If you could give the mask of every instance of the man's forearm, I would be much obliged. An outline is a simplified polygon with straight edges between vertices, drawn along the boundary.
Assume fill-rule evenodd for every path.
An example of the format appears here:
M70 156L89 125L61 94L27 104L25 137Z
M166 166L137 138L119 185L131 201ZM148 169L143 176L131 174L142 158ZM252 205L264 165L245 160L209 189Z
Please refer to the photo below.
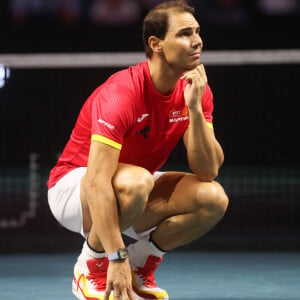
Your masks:
M207 181L211 181L218 175L218 171L224 160L222 148L216 140L212 129L207 127L207 123L201 111L190 111L190 126L188 132L187 154L190 167L195 174L200 180Z
M110 253L115 251L120 248L124 247L124 243L122 237L119 226L118 211L117 201L114 194L112 186L104 186L100 188L93 187L88 189L88 194L89 198L88 200L91 216L93 223L93 227L98 237L105 252Z

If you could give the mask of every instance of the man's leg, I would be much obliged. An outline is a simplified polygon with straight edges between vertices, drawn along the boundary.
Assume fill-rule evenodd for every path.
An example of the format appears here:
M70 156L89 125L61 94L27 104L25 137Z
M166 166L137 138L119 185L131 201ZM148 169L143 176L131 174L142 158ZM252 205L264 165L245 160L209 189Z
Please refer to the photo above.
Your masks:
M228 206L228 198L224 190L218 182L201 182L193 174L174 172L165 172L155 183L155 185L150 195L148 203L144 212L134 225L136 232L142 232L155 226L156 228L151 235L153 240L159 245L161 249L168 251L190 242L202 236L215 226L222 218Z
M80 255L74 269L73 293L80 299L86 297L93 297L93 299L103 299L105 290L108 262L106 255L96 232L93 227L88 205L84 198L85 197L81 197L83 216L83 226L84 232L89 233ZM118 202L120 230L122 231L127 228L141 215L145 208L150 193L153 187L154 183L152 175L145 169L130 165L120 164L113 179L112 183L116 196Z
M151 234L141 239L134 244L129 246L130 254L134 271L133 276L133 287L136 293L142 299L168 299L167 293L156 286L154 275L155 270L166 252L185 244L204 235L222 218L226 210L228 203L228 199L222 187L216 182L201 182L193 175L188 173L170 172L166 172L156 181L145 210L139 219L135 222L134 227L137 232L143 232L155 227Z
M112 182L118 203L120 228L122 231L131 226L136 219L142 214L147 204L149 195L154 185L153 177L148 171L143 168L126 164L119 164L118 168ZM96 234L91 230L92 226L92 222L87 201L81 196L81 201L83 216L83 228L84 232L90 232L89 237L89 241L91 236ZM97 237L95 237L95 245L91 240L91 246L93 246L99 250L103 250L102 246L100 245Z

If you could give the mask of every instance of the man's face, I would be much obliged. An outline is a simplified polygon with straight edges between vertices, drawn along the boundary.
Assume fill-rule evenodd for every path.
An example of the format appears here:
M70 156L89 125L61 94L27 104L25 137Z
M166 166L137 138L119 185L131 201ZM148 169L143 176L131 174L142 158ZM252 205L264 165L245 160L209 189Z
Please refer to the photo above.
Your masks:
M166 61L172 67L184 72L185 71L193 69L200 64L200 55L203 45L201 37L199 35L200 28L198 23L192 14L188 13L177 13L171 12L169 16L169 28L165 38L161 43Z

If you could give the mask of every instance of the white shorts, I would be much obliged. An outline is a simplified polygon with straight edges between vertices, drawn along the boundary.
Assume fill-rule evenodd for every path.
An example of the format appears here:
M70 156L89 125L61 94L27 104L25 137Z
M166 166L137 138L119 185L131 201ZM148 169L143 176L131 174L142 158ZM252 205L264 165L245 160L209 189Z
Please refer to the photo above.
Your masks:
M79 233L86 238L88 236L88 232L83 232L83 223L82 208L80 198L80 185L82 177L85 175L87 167L81 167L73 170L68 173L63 177L52 187L48 191L48 202L52 213L58 222L66 228L72 231ZM122 233L132 238L137 239L149 233L152 229L146 232L140 233L136 233L131 226ZM153 175L155 181L165 172L155 172Z

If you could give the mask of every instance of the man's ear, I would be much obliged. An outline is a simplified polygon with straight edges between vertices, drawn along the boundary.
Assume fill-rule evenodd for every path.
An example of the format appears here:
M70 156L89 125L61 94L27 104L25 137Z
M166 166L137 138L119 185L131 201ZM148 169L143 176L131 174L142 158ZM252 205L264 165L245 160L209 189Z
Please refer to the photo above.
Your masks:
M148 44L152 50L153 52L158 53L162 52L161 40L158 38L154 36L150 36L148 40Z

